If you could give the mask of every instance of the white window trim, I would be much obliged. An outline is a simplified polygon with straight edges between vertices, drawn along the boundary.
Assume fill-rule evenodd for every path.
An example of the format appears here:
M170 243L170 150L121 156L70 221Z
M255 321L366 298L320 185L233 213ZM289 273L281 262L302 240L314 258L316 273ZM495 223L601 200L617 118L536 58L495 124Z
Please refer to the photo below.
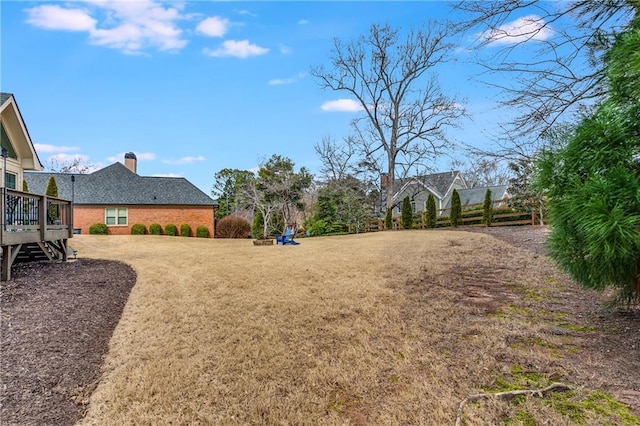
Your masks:
M124 207L105 207L104 210L104 223L109 227L124 227L128 226L128 208ZM115 224L108 224L107 221L107 210L109 210L111 209L115 210ZM118 224L118 210L123 210L125 211L125 215L126 223L124 224Z

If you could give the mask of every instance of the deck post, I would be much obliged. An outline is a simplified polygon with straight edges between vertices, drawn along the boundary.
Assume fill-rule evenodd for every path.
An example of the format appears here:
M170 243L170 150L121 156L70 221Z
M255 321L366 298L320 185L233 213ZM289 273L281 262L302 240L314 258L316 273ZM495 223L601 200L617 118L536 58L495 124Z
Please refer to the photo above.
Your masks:
M47 218L48 214L47 207L47 199L46 195L40 197L39 202L39 214L40 236L40 241L46 241L45 235L47 227Z
M1 275L0 279L3 281L9 281L11 277L12 252L12 245L7 245L2 247L2 258Z

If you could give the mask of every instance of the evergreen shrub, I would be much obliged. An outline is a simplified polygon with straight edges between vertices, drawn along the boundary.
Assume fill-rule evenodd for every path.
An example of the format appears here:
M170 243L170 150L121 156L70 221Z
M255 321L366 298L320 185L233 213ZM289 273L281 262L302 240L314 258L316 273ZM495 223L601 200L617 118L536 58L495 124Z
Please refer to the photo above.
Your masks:
M92 225L91 225L89 229L89 234L94 235L107 235L108 233L108 228L106 224L102 223L96 223Z
M391 208L387 208L385 218L385 229L388 230L392 229L393 225L392 209Z
M486 225L486 226L490 226L493 218L493 211L492 194L491 189L487 188L484 201L483 208L483 212L482 223Z
M180 236L185 237L190 237L191 235L191 226L188 224L182 224L180 227Z
M454 189L452 194L451 203L451 211L450 215L451 225L455 227L459 226L462 222L461 223L462 215L462 210L460 197L456 189Z
M208 238L209 236L209 231L208 227L204 226L205 225L201 225L197 227L196 232L196 237L203 238Z
M145 225L137 223L137 224L132 225L131 230L131 235L142 235L146 234L147 230Z
M161 225L157 223L154 223L149 226L149 234L152 235L161 235L162 233L162 227Z
M253 223L252 228L252 234L254 239L258 239L263 237L264 222L263 224L264 219L262 212L258 209L256 209L254 215Z
M177 236L178 234L178 229L176 225L174 224L166 224L164 230L165 235L170 236Z
M401 215L402 219L402 225L403 229L413 229L413 210L411 205L411 201L409 196L407 196L403 199Z
M435 199L432 194L429 194L427 201L426 224L427 228L435 228L437 221L437 217Z

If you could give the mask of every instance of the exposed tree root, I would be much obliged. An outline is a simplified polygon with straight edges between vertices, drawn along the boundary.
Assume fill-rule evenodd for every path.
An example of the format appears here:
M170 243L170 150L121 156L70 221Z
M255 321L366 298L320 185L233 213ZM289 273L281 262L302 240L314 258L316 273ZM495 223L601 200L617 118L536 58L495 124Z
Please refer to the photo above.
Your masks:
M510 400L520 395L543 397L548 393L555 392L562 392L572 390L575 388L574 387L561 383L554 383L544 388L528 390L517 390L493 393L486 393L471 395L461 401L458 408L455 425L458 426L463 426L462 419L464 406L468 403L475 402L481 400L493 398L505 400Z

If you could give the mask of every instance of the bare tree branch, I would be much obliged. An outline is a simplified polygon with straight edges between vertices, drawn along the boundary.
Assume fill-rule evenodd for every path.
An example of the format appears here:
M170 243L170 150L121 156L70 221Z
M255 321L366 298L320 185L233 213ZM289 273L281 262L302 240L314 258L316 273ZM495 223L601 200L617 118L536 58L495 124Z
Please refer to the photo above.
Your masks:
M365 163L376 164L382 156L386 163L385 169L388 175L387 196L387 206L390 207L396 174L426 160L428 155L432 159L452 144L447 138L444 129L457 124L458 119L466 114L460 102L443 94L440 89L432 72L437 65L445 61L452 47L447 41L449 35L447 27L430 24L418 30L409 30L404 41L400 41L398 29L373 24L368 34L348 43L335 39L331 57L332 63L330 69L320 66L312 69L311 74L319 80L321 88L346 92L355 98L363 110L363 115L353 122L357 145Z

